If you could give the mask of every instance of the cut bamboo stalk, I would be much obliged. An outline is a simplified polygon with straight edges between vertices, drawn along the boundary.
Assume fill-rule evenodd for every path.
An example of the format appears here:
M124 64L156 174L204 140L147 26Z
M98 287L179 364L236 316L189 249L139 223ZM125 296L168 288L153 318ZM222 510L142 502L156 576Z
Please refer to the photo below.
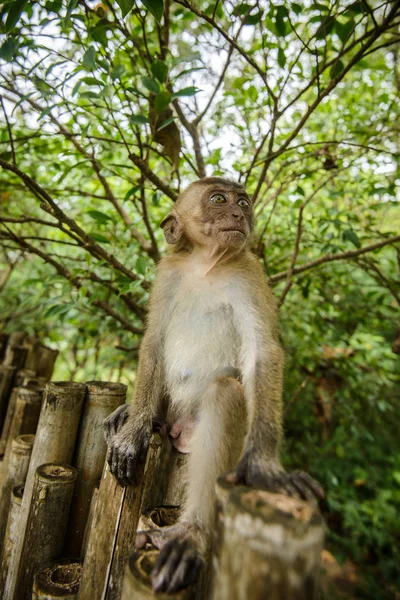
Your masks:
M42 345L40 349L39 360L37 366L36 373L39 378L43 378L45 381L49 381L52 377L56 361L59 351Z
M162 443L162 439L159 433L153 433L145 462L138 466L138 485L124 488L119 485L111 474L106 462L96 504L91 531L89 536L82 577L82 581L78 596L80 600L120 598L124 566L134 548L136 531L144 496L148 481L153 481L160 455Z
M86 554L88 545L88 543L91 532L93 524L96 505L98 497L99 489L100 488L96 487L93 492L90 504L90 507L85 529L82 545L81 554L81 558L84 562Z
M4 425L5 417L7 410L12 387L16 371L16 367L7 365L1 365L0 368L0 430L2 430Z
M106 600L119 600L121 595L122 585L124 570L130 555L134 551L136 535L138 524L145 498L151 494L151 487L155 484L157 475L159 468L163 438L159 433L153 433L147 454L145 465L139 477L140 482L138 486L131 486L126 489L125 496L120 516L117 536L110 569L106 596Z
M0 441L0 454L5 454L4 462L6 462L9 453L12 440L19 435L24 434L35 434L37 428L41 407L43 395L42 390L18 387L13 389L8 406L7 412Z
M3 463L2 468L2 475L0 485L0 545L2 545L6 528L11 499L11 492L14 486L25 483L27 473L35 436L33 435L21 435L12 440L11 449L7 463Z
M27 526L25 543L22 550L20 565L20 575L16 587L15 598L27 600L31 598L34 572L42 565L56 558L62 552L67 525L70 505L77 473L75 468L65 464L43 464L37 468Z
M0 580L0 596L2 599L10 563L13 548L16 542L17 537L20 512L24 485L22 484L13 488L11 493L10 506L5 534L2 554L0 553L1 557Z
M8 344L7 347L4 359L4 365L12 366L16 368L16 370L22 369L24 365L26 358L28 350L29 349L22 345L12 345Z
M232 486L221 479L217 483L217 502L218 510L216 534L216 552L213 593L214 600L257 600L262 597L271 600L312 600L317 597L321 553L324 537L324 527L323 520L317 508L310 504L282 495L254 489Z
M107 451L107 446L104 439L103 426L104 419L118 407L125 402L127 388L125 384L92 381L87 383L87 393L82 416L73 463L78 471L68 529L68 534L66 554L78 558L81 554L81 548L92 495L93 491L100 480Z
M159 554L159 550L145 549L136 552L131 556L126 566L125 571L122 588L121 600L192 600L197 596L193 586L191 586L175 594L153 594L150 575Z
M42 568L34 577L32 600L76 600L80 583L82 571L82 565L80 561L76 559L61 559L47 566Z
M185 498L185 491L186 487L185 484L187 473L187 461L188 455L180 453L171 445L170 456L167 471L167 488L162 503L168 505L183 505Z
M4 592L4 600L12 600L16 598L15 591L20 572L19 566L21 553L24 546L25 536L36 470L39 466L45 463L71 463L86 388L84 384L69 382L54 382L46 385L37 431L34 447L32 454L26 482L20 517L19 528L20 533L14 546Z
M8 335L4 333L0 333L0 361L2 361L4 357L8 341L9 336Z
M24 332L19 331L15 332L9 333L8 346L15 345L22 345L27 336L28 335Z

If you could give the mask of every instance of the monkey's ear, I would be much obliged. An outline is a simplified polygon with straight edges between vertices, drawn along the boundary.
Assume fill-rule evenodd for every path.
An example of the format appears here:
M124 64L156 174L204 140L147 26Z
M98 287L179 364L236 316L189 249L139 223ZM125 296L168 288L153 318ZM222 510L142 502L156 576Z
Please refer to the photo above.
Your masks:
M178 243L181 238L183 234L183 228L180 222L180 220L176 213L171 213L165 217L161 223L160 226L163 230L166 240L168 244L174 244Z

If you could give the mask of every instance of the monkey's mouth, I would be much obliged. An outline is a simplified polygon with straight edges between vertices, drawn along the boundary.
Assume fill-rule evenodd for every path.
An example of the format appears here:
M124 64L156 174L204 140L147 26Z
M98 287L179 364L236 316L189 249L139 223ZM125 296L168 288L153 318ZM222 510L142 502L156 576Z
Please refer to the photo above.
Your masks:
M243 235L246 235L244 231L242 229L238 228L225 228L220 230L220 231L226 233L224 232L239 233Z

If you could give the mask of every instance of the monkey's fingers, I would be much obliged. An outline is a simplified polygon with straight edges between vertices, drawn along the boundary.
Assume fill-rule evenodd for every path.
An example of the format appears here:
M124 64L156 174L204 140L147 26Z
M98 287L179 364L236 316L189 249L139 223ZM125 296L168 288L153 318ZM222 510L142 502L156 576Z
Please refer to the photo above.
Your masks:
M104 433L106 441L109 441L119 430L125 423L128 417L128 411L129 405L125 404L120 406L107 417L103 422Z
M300 470L296 470L291 474L296 477L296 482L301 482L302 486L310 490L317 499L321 500L325 498L325 494L323 489L319 483L309 475L305 472Z
M194 548L188 547L182 553L180 561L173 574L170 582L167 588L167 593L171 594L179 591L195 582L198 576L200 570L203 564L203 560L199 554Z
M178 565L184 551L187 547L187 542L182 542L179 540L174 539L168 541L162 549L156 563L151 575L153 590L156 592L166 592L171 581L173 573Z

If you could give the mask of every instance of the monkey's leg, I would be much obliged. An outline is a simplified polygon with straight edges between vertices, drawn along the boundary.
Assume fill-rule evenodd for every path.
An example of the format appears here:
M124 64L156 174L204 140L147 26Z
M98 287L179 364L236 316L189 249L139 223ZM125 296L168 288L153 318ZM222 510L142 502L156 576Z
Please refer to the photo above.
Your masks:
M203 561L213 523L215 506L215 485L217 477L235 465L242 451L247 428L247 417L242 384L236 378L224 376L218 378L209 385L201 400L198 419L194 432L188 462L188 484L186 505L177 526L172 526L169 532L165 532L164 540L158 539L153 541L162 549L152 575L153 587L155 591L173 593L192 583L196 578ZM151 532L146 532L151 540Z

